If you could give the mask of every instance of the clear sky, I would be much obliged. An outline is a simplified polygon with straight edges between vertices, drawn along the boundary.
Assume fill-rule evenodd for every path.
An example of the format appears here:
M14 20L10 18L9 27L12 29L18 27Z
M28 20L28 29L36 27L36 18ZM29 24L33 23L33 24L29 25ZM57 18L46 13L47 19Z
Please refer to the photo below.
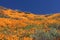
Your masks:
M44 14L55 13L59 13L60 11L60 0L0 0L0 6L3 6L7 8L16 9L23 11L34 13L39 14Z

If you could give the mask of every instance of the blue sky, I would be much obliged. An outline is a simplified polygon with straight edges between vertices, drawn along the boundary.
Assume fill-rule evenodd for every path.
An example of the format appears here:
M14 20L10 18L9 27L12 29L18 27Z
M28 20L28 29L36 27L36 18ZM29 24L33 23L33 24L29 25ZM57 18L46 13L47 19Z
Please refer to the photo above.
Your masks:
M16 9L23 11L34 13L39 14L46 14L55 13L59 13L60 11L60 0L0 0L0 6L3 6L7 8Z

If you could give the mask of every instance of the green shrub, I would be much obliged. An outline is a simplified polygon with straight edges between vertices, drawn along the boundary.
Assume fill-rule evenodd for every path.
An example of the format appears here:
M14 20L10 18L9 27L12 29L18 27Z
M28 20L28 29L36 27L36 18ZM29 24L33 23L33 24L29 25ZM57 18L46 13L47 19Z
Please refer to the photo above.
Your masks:
M43 29L40 30L36 29L35 33L30 35L30 37L31 37L36 40L54 40L54 37L57 37L59 35L57 31L57 29L51 28L50 31L46 32L45 33Z
M3 15L5 14L0 13L0 18L11 18L7 15Z
M58 30L60 30L60 24L56 23L52 23L54 24L49 24L48 27L50 28L54 28Z

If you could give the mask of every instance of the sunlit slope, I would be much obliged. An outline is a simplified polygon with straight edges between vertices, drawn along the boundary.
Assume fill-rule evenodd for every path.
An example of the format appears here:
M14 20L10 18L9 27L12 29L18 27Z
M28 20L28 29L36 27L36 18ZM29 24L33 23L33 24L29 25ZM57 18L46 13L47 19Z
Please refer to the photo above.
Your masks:
M46 15L48 14L44 15L39 15L27 12L23 12L18 10L7 9L3 7L0 7L0 39L3 40L60 40L60 13L50 14Z

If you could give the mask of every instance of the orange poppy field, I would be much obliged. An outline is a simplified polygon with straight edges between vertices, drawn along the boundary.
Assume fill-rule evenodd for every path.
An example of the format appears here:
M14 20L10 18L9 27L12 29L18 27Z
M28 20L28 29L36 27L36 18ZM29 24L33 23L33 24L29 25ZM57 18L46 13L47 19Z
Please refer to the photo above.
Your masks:
M8 8L8 9L1 7L0 8L0 40L60 40L60 13L48 14L43 14L45 15L40 14L40 15L27 12L23 12L18 10L13 10Z

